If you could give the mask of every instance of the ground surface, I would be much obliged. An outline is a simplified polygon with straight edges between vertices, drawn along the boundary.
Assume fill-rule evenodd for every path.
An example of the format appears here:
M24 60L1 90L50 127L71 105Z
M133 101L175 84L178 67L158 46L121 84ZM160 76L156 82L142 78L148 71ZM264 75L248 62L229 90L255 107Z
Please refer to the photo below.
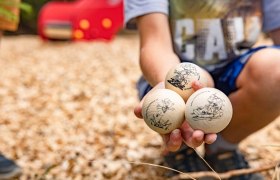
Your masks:
M161 148L161 137L146 127L144 123L133 115L133 107L138 102L135 84L140 74L140 70L138 66L138 39L136 35L121 35L110 43L100 42L63 43L43 42L35 36L6 37L1 41L0 66L0 151L8 157L15 159L23 169L23 174L19 179L56 179L60 180L75 179L110 179L114 180L139 179L165 179L162 175L163 170L154 167L134 164L129 162L145 162L159 164L163 161L160 156ZM242 150L250 161L253 167L280 162L280 118L274 123L245 140L240 146ZM264 173L268 179L272 179L275 169Z

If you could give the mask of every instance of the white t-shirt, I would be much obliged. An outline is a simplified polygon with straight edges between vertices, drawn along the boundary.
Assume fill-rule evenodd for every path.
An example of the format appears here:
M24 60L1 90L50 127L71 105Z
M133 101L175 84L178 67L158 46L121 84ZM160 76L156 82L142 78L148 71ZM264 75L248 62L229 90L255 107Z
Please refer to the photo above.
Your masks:
M133 19L142 15L155 12L163 13L169 16L174 47L176 52L182 61L190 61L203 67L209 71L213 71L217 68L222 68L233 59L242 54L253 46L257 40L262 30L266 32L280 28L280 0L193 0L125 0L125 20L126 24L133 23Z

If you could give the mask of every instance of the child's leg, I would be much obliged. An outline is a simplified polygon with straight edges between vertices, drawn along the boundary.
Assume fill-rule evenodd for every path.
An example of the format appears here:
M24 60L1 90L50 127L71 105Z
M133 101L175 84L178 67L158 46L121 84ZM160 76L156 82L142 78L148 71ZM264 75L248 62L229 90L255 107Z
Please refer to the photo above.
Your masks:
M232 102L234 111L232 120L228 127L221 133L224 138L225 139L230 142L237 143L256 131L262 128L274 120L276 117L280 115L280 49L272 48L265 48L253 54L236 80L236 84L237 90L229 95L231 102Z

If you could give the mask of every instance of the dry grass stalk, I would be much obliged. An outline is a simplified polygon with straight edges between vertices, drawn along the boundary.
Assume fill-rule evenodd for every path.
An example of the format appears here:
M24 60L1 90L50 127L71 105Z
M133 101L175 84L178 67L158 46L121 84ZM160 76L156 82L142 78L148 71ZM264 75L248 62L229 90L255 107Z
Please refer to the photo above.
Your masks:
M275 167L275 173L274 171L273 178L271 179L276 180L280 180L280 163L278 163Z
M270 165L267 165L262 167L256 168L245 169L233 170L223 173L218 173L219 177L218 179L227 179L236 176L244 175L253 173L267 171L275 168L276 165L274 164ZM188 177L190 176L196 179L198 179L204 177L210 177L217 178L217 174L209 171L210 172L196 172L192 173L182 174L179 175L179 179L189 179Z

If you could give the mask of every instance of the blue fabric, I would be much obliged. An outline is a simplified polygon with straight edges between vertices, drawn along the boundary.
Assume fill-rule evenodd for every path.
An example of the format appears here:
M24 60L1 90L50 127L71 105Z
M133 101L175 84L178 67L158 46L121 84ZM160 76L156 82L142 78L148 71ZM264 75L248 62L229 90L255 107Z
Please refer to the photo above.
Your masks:
M140 100L149 92L152 88L147 82L144 78L145 77L141 76L137 83L138 97Z
M245 65L253 54L258 51L262 49L269 47L267 46L262 46L255 48L251 49L244 54L240 56L235 59L229 64L221 71L217 73L215 71L211 73L215 83L215 87L223 92L227 95L236 90L237 90L236 84L236 80L239 75L243 69ZM273 47L275 46L270 46Z
M280 12L280 1L278 0L262 0L263 10L263 30L266 32L268 32L276 29L280 27L280 20L279 16Z
M212 72L211 74L213 78L215 83L215 87L223 92L227 95L237 90L236 84L236 80L246 64L252 55L256 52L265 48L275 48L280 49L280 46L262 46L255 48L251 49L244 54L240 56L235 59L222 70ZM137 86L138 94L140 101L152 88L142 76L138 81Z

